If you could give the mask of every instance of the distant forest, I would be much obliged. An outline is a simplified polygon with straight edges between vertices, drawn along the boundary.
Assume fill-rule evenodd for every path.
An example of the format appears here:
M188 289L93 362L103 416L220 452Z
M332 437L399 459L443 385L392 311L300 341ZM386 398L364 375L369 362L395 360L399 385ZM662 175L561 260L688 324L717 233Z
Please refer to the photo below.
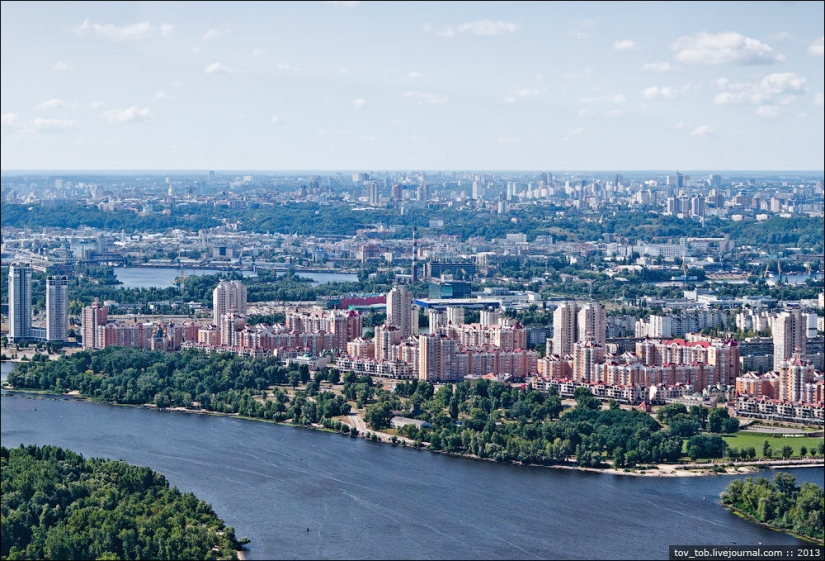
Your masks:
M445 225L437 230L440 234L459 236L461 240L477 237L487 240L504 237L508 233L526 233L528 242L540 235L552 236L554 240L583 242L600 240L604 232L611 232L630 240L654 241L668 238L730 235L738 246L749 245L775 250L790 247L808 248L822 253L825 230L821 219L796 214L791 220L776 216L764 221L745 220L737 222L710 217L705 219L704 224L648 211L615 212L588 219L557 214L563 207L553 205L535 206L500 214L487 214L468 209L408 208L403 215L396 208L356 211L346 205L323 205L315 203L293 203L265 206L255 203L245 210L194 204L169 207L170 214L154 213L142 216L130 210L105 212L92 205L78 204L43 207L8 203L3 205L0 214L4 227L31 228L53 227L76 228L82 225L126 232L154 232L177 228L193 231L221 226L224 220L239 224L239 230L256 233L277 233L306 235L355 235L358 230L381 224L398 227L391 237L409 238L412 227L427 228L432 217L442 219Z

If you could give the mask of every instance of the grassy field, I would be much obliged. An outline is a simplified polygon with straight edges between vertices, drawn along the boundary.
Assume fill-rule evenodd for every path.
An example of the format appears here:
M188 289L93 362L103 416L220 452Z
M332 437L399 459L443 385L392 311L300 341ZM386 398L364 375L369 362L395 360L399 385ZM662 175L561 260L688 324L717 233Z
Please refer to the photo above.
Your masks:
M729 446L735 447L741 450L752 446L756 451L757 458L763 458L763 444L766 439L769 442L772 450L775 451L786 445L790 445L794 450L793 455L799 457L801 446L806 446L809 455L812 449L816 449L817 445L824 440L820 437L808 437L804 436L796 437L786 437L774 438L773 434L742 431L732 435L723 435L723 438Z

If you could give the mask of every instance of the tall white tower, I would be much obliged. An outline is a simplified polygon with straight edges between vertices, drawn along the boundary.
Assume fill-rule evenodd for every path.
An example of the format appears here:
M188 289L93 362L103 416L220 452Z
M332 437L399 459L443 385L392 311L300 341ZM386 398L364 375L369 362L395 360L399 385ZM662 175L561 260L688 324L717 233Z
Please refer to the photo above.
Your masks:
M412 295L406 286L396 286L387 293L387 302L386 306L387 316L386 324L396 326L401 332L404 339L412 335L417 335L418 328L417 317L413 314L412 303Z
M797 348L803 359L806 355L807 335L807 317L799 310L791 310L780 313L773 321L772 328L772 335L774 347L774 371L779 371L782 362L792 357Z
M31 296L31 282L32 268L26 264L15 264L10 266L9 273L8 295L9 299L9 341L13 343L27 340L30 336L32 311Z
M64 342L68 341L68 276L63 275L57 276L48 276L46 282L46 340L50 342Z
M577 335L576 325L578 308L576 302L570 301L561 304L553 313L553 353L562 356L568 355L573 353Z
M213 325L220 325L221 316L228 313L246 314L247 306L247 289L240 280L228 281L222 280L219 284L213 291Z
M591 339L600 346L604 348L606 333L606 313L604 308L599 302L590 302L581 307L578 312L577 323L577 342L586 342Z

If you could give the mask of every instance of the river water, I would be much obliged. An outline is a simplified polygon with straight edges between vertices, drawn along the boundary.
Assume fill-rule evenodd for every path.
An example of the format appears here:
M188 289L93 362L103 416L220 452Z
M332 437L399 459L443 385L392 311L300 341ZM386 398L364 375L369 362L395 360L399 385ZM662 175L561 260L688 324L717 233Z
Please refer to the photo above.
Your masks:
M176 268L150 267L114 267L115 277L122 282L121 288L167 288L172 286L175 280L180 274L180 269ZM300 272L299 276L311 279L313 285L323 284L331 282L357 282L357 275L348 273L304 272ZM185 270L185 275L212 275L224 272L216 269L198 269L190 268ZM253 271L240 271L244 277L254 276Z
M790 545L802 543L792 537L755 526L723 510L717 499L732 477L645 478L513 466L455 458L316 431L225 417L214 417L83 402L69 398L35 398L3 394L1 443L8 448L22 444L58 445L91 457L105 457L148 466L164 474L172 484L212 504L217 514L241 536L250 537L248 559L666 559L668 544L753 544ZM822 468L791 470L799 481L822 482Z

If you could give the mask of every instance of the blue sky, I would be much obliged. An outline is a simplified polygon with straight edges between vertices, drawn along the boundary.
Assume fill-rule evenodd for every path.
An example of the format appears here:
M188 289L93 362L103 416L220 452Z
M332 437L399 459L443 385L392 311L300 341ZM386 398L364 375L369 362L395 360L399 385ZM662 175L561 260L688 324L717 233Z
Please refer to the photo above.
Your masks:
M2 2L2 169L210 169L255 170L340 169L631 170L656 169L821 170L823 166L823 2L663 3L463 3L302 2L263 3L78 3Z

